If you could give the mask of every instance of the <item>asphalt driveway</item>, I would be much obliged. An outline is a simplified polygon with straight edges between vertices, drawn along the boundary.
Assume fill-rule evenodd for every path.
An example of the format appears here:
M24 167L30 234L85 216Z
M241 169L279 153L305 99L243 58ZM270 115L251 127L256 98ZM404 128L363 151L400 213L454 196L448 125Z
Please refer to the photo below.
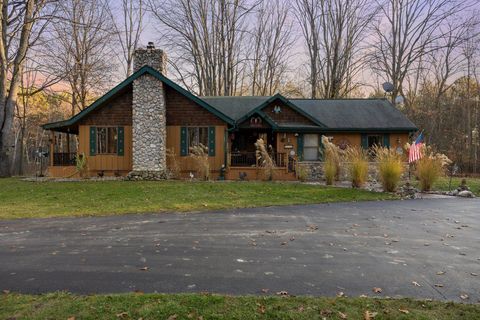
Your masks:
M347 203L260 208L188 214L150 214L89 218L64 218L0 221L0 289L29 293L40 293L58 290L66 290L77 293L146 292L211 292L233 294L273 294L283 290L296 295L324 295L333 296L341 292L349 296L369 295L398 297L403 296L459 301L461 294L468 302L477 302L480 298L480 199L425 199L421 200ZM383 288L381 293L372 293L372 287Z

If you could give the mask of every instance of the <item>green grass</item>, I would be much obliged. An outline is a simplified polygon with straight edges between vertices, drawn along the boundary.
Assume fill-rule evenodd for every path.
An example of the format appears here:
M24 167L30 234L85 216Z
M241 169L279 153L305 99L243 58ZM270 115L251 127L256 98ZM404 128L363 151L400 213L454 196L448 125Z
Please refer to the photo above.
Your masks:
M294 183L256 182L197 182L175 181L141 182L117 181L45 182L30 182L17 179L0 179L0 219L57 217L64 216L109 215L128 213L157 212L173 211L182 212L276 205L303 204L345 201L375 200L392 199L393 195L346 188L336 188Z
M480 178L465 178L467 182L467 184L472 192L478 196L480 196ZM433 190L449 191L449 178L447 177L441 177L433 186ZM461 183L462 178L460 178L454 177L453 179L452 177L451 189L456 189Z
M174 295L154 294L129 294L80 296L64 293L53 293L44 295L4 294L0 296L0 319L117 319L177 319L332 319L342 319L340 312L348 319L364 319L365 311L376 312L374 320L389 319L460 319L464 320L477 319L480 312L480 305L445 302L421 301L406 299L348 298L281 297L271 296L242 296L236 297L205 294L178 294Z

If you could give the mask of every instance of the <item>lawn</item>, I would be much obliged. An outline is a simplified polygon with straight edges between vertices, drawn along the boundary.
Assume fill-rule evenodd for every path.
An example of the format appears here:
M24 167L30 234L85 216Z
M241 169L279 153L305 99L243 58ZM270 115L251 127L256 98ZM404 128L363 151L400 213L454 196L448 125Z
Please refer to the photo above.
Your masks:
M0 179L0 219L57 217L65 216L108 215L130 213L175 211L182 212L277 205L302 204L347 201L394 199L394 195L347 188L337 188L295 183L265 182L197 182L175 181L140 182L117 181L47 182L31 182L13 178Z
M344 319L370 319L374 320L389 319L457 319L470 320L477 319L480 312L480 305L445 302L421 301L406 299L346 298L255 296L225 296L206 294L179 294L173 295L136 293L132 294L102 295L79 296L65 293L54 293L43 295L22 295L9 293L0 296L0 319L7 319L116 319L166 319L170 320L191 319ZM366 312L369 312L370 318L366 317Z
M473 193L474 193L478 196L480 196L480 178L465 178L467 182L467 184ZM449 180L451 180L447 177L442 177L435 183L434 184L433 189L436 190L449 191ZM457 188L461 183L462 178L454 177L453 179L452 177L451 188L452 190Z

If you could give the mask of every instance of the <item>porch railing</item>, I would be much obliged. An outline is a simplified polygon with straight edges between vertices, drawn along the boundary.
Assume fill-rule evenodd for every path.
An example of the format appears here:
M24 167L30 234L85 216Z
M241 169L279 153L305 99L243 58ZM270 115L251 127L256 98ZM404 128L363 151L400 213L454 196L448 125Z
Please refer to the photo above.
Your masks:
M257 160L255 152L232 152L230 155L230 166L235 167L254 167L258 166ZM276 167L286 167L288 162L286 153L275 153L271 155L272 159L274 162Z
M76 153L53 153L53 166L70 166L75 165L75 163Z

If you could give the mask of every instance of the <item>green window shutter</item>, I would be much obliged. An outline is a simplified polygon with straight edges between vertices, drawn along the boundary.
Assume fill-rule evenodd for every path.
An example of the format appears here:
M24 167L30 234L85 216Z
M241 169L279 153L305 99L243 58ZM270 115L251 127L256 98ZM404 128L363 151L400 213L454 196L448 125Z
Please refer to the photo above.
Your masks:
M118 127L117 132L118 136L117 143L117 155L120 156L124 156L124 127Z
M390 148L390 134L386 133L388 134L384 134L384 139L383 143L384 147Z
M368 138L367 134L361 134L361 147L364 149L368 149Z
M180 135L181 133L180 142L180 156L186 156L188 155L187 136L187 127L181 127L181 130Z
M89 138L90 144L90 149L89 147L90 152L90 156L94 156L96 155L97 145L97 128L93 126L91 127L90 128L90 140Z
M304 139L303 134L298 134L297 139L297 156L300 161L301 159L302 161L303 157Z
M209 156L215 156L215 127L209 127L208 132L208 150Z

